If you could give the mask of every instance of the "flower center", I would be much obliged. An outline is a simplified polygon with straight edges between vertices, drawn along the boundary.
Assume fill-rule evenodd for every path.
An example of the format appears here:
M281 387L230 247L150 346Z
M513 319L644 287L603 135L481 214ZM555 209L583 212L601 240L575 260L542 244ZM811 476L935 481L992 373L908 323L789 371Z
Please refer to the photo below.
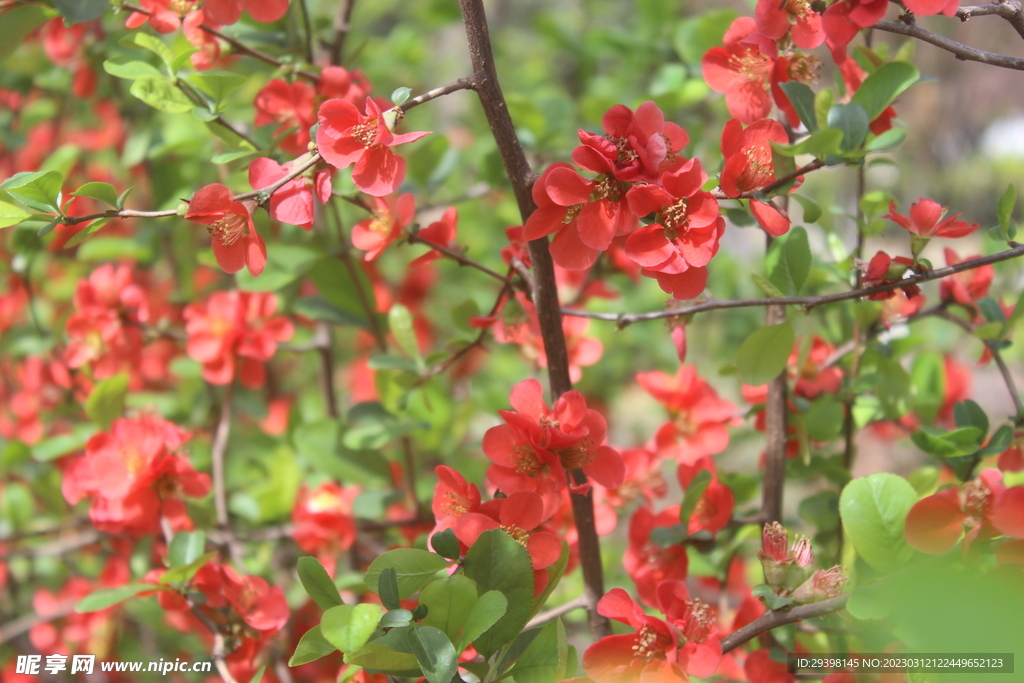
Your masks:
M985 516L991 506L991 497L992 491L984 481L980 479L976 479L964 485L961 489L961 495L963 503L963 510L970 515L977 518L981 518Z
M595 183L595 194L600 199L605 199L614 202L620 201L622 188L620 183L608 175L603 175Z
M637 634L635 644L631 647L635 657L649 659L658 651L653 647L656 643L658 639L658 635L645 624Z
M354 126L351 133L352 137L368 148L374 142L377 132L377 120L373 119L364 123Z
M710 634L713 621L713 614L709 605L701 600L694 599L685 601L685 609L686 617L681 626L681 631L688 642L703 642Z
M799 53L794 55L790 58L789 71L790 78L801 83L816 83L818 80L818 73L821 67L821 60L815 55L810 55Z
M516 542L525 547L530 534L528 531L514 525L501 525L500 528L510 535Z
M513 447L511 458L516 472L520 474L525 474L529 476L536 476L544 469L543 464L532 447L524 444L520 444Z
M567 225L575 221L583 208L583 204L578 204L567 208L566 214L561 221L563 225Z
M194 8L195 0L171 0L169 4L169 9L175 12L179 17L183 17L189 13Z
M672 206L662 210L659 223L664 227L667 239L672 240L676 239L678 230L684 230L689 226L688 207L688 200L684 198L679 200Z
M769 76L772 66L772 61L755 49L747 49L740 55L732 55L731 62L735 71L739 75L745 80L750 81L765 81Z
M629 144L627 138L615 137L610 137L606 136L606 139L613 143L617 150L618 154L616 163L620 165L629 165L638 158L638 154Z
M208 231L213 238L218 240L224 247L229 247L247 232L247 221L244 216L237 214L227 214L225 217L207 226Z
M564 468L571 469L579 469L585 467L591 463L595 457L594 444L593 439L589 437L585 437L576 445L559 452L560 458Z

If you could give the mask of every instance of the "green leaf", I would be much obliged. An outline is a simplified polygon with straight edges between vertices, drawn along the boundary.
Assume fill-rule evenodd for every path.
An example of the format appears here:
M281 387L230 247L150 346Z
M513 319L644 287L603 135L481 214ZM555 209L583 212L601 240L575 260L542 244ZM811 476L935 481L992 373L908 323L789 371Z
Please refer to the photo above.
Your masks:
M187 75L187 80L211 97L216 105L220 105L226 97L246 83L248 78L243 75L229 72L217 71L202 71Z
M828 122L827 124L828 113L836 101L835 94L831 88L827 88L819 91L815 96L815 116L820 133L828 129ZM838 146L838 139L836 143Z
M380 644L394 634L398 634L408 629L393 629L384 637L367 644L359 650L353 653L345 653L344 661L348 664L361 667L372 673L383 673L401 676L416 677L420 675L416 658L412 653L406 653L394 650L390 645Z
M389 327L403 352L419 366L421 370L425 368L413 324L413 317L408 308L400 303L396 303L391 308L388 314Z
M335 307L351 315L362 327L370 328L367 316L367 308L375 312L376 308L372 285L362 268L355 269L354 275L346 268L342 267L338 259L333 257L324 257L316 262L308 272L308 276L324 298ZM366 308L363 304L359 293L360 289L368 304Z
M458 665L458 654L447 636L438 629L427 626L413 627L412 632L416 658L429 683L449 683L456 672Z
M911 390L911 379L897 358L879 357L878 362L878 378L875 383L875 391L884 412L891 419L896 419L907 413Z
M340 605L330 608L323 614L320 625L322 635L329 642L343 652L356 652L365 645L376 628L383 612L380 606L368 603L362 603L357 605Z
M741 346L737 358L737 369L743 382L754 386L767 383L784 371L795 342L795 334L789 321L765 327L754 332Z
M815 93L806 85L798 81L790 81L779 84L786 95L800 119L809 131L814 134L818 129L814 106L815 102Z
M162 77L161 72L157 68L146 62L138 60L134 60L127 62L116 62L112 60L107 60L103 62L103 67L106 72L118 78L133 80L145 77Z
M95 385L85 404L85 412L90 419L104 430L109 429L114 420L123 414L129 379L127 373L121 373L107 379L103 380Z
M213 157L211 161L216 164L222 164L256 155L260 153L258 150L240 150L231 152L219 154Z
M847 151L859 149L863 144L866 138L871 120L867 115L863 106L856 102L833 105L828 114L828 124L830 128L842 130L843 138L840 144L842 150Z
M478 591L484 592L496 590L502 593L507 600L507 610L504 616L473 643L475 648L486 658L514 639L528 621L533 593L533 577L531 559L525 548L502 530L495 529L483 532L467 553L464 562L464 573L476 582Z
M680 510L680 521L684 529L689 529L689 521L698 503L706 490L712 479L710 471L702 470L695 475L689 486L686 487L684 500Z
M265 663L258 669L254 675L250 678L249 683L261 683L266 667Z
M811 264L811 254L806 230L800 226L795 226L785 235L775 240L766 258L766 266L768 270L768 278L780 291L796 296L809 275Z
M372 562L364 578L367 587L374 593L379 593L379 581L381 572L386 568L392 567L396 570L400 599L406 599L433 581L439 571L451 564L439 555L415 548L400 548L384 553Z
M472 580L458 573L443 580L433 582L423 589L419 598L419 604L428 606L428 613L421 623L440 629L454 641L458 640L465 624L478 599L476 585Z
M164 590L164 586L148 583L134 583L115 588L102 590L94 592L84 598L75 605L75 612L80 613L87 613L105 609L145 591Z
M1004 232L1009 230L1012 213L1016 203L1016 187L1011 183L1000 197L997 204L997 213L999 224L1003 228Z
M32 215L19 207L5 202L0 201L0 228L3 228L18 224Z
M25 37L39 25L54 15L52 11L40 5L23 3L19 5L10 6L3 14L3 18L0 22L0 63L6 60L22 43Z
M37 210L58 213L58 196L61 190L63 182L63 177L58 171L50 170L48 171L26 172L17 173L0 185L0 190L4 190L14 198Z
M800 204L803 210L803 222L808 223L815 223L822 217L822 211L819 205L814 201L807 197L796 194L789 195Z
M498 622L508 609L508 603L504 594L496 590L491 590L481 594L473 605L462 626L457 638L457 649L461 652Z
M920 79L919 70L911 64L906 62L890 62L884 64L866 78L851 99L851 103L855 103L861 106L869 122L873 121L904 91Z
M192 55L199 51L197 47L189 45L174 56L170 66L170 70L174 75L187 62Z
M296 667L319 659L332 653L338 649L322 636L321 627L317 625L307 631L302 637L296 647L295 651L288 662L288 667Z
M201 557L205 548L205 535L202 531L192 532L181 531L174 535L168 551L168 557L171 568L187 565Z
M378 625L379 629L398 628L406 627L411 624L414 619L413 613L405 609L397 609L389 611L383 615Z
M567 646L565 630L559 617L548 622L532 640L517 660L510 672L516 683L547 683L557 679L557 672L560 665L564 667L563 653Z
M435 552L448 559L457 560L461 555L461 548L452 528L448 528L431 536L431 546Z
M407 87L399 87L392 92L391 99L392 104L396 106L402 106L410 98L412 90Z
M70 434L62 434L45 439L32 446L32 456L35 461L46 462L82 449L90 438L97 432L97 428L91 424L80 424L75 427Z
M194 105L181 91L165 78L154 76L145 76L134 81L130 89L131 94L154 108L167 113L185 113L191 111ZM145 34L136 34L140 36Z
M567 543L563 541L561 554L558 560L546 569L548 576L548 583L540 594L534 596L530 612L531 619L537 613L557 587L565 572L568 565L569 557L569 547Z
M827 441L837 436L842 429L845 416L845 410L843 405L835 396L824 394L812 402L807 412L802 415L809 438L815 441Z
M343 604L337 588L327 571L317 559L311 556L299 557L297 564L298 576L306 592L323 611Z
M158 583L162 585L183 583L191 579L201 567L214 558L219 553L216 551L211 551L198 557L187 564L175 567L170 569L159 578Z
M110 0L54 0L54 6L63 18L65 25L69 25L91 21L103 16L110 7Z
M397 570L393 567L386 567L381 573L378 582L378 594L384 607L389 610L401 609L400 603L399 592L397 577Z
M120 43L128 47L135 45L157 54L167 67L170 75L174 76L173 64L174 58L173 54L167 45L159 39L149 34L142 32L134 32L121 39Z
M1003 425L994 433L988 444L977 453L976 457L980 459L1001 453L1007 449L1013 441L1014 435L1014 428L1008 425Z
M913 442L924 451L941 458L952 458L969 455L978 450L983 434L980 430L974 427L968 427L946 432L923 428L910 436Z
M955 424L959 427L975 427L980 430L982 439L988 432L990 424L986 412L974 401L968 398L967 400L956 403L954 407L954 418Z
M910 376L913 388L915 413L925 422L931 422L936 416L944 401L946 382L943 355L933 352L924 352L918 354L913 363Z
M72 195L78 197L87 197L101 201L113 207L117 206L118 196L116 190L113 185L103 182L89 182L78 188Z
M867 152L876 152L885 151L896 148L904 142L907 136L907 131L902 128L890 128L890 129L878 135L871 138L864 147Z
M840 145L844 138L844 132L836 128L825 128L792 145L783 145L775 142L771 143L773 150L786 156L795 156L799 154L812 154L819 159L839 153Z
M783 292L774 284L768 279L756 273L751 273L751 278L755 285L767 296L773 298L780 298L785 297L785 293Z
M888 473L879 473L851 481L843 490L840 499L840 513L845 531L860 556L874 568L886 573L896 570L908 560L913 551L906 542L904 535L904 525L907 514L919 498L912 487L904 478Z

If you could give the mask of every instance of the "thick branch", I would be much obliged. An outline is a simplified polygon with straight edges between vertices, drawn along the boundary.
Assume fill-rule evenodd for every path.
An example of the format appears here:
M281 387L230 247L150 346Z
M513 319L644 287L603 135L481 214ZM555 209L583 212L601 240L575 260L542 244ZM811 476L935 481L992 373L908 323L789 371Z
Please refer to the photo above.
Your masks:
M771 611L721 640L722 653L728 652L751 640L760 634L780 626L838 611L844 607L849 598L849 594L845 594L823 601L779 610Z
M882 20L876 23L873 28L892 33L913 37L933 45L954 54L958 59L966 61L973 61L1014 70L1024 70L1024 58L1013 57L976 49L922 28L914 23L906 23Z
M766 402L765 425L766 446L765 463L762 496L762 516L767 522L781 521L787 452L787 372L784 370L769 383ZM772 306L767 309L766 325L783 323L786 319L785 307L781 306Z
M481 104L500 153L524 223L536 207L530 194L534 176L515 131L498 79L482 0L460 0L469 49L474 71L473 79ZM568 358L553 267L546 237L528 243L534 270L532 298L537 312L547 361L552 402L571 389ZM611 634L609 620L597 614L596 604L604 592L600 548L593 520L593 503L591 497L571 494L574 516L579 536L580 553L592 632L598 638ZM576 482L586 481L585 475L579 470L570 474Z
M688 315L714 310L785 305L803 306L808 310L821 305L860 298L879 293L890 291L907 286L944 278L957 273L1008 260L1024 255L1024 245L1011 243L1012 248L995 254L966 260L955 265L933 270L898 281L826 295L713 301L665 310L631 314L603 313L564 308L562 314L618 323L619 327L625 327L633 323Z

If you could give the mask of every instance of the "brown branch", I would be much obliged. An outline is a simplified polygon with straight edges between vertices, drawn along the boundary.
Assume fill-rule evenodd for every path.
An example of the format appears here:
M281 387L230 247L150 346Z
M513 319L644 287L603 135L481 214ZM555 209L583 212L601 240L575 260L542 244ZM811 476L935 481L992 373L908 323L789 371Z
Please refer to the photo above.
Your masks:
M443 246L425 240L416 233L407 233L407 239L409 243L425 245L463 266L474 268L501 282L506 285L512 286L513 282L507 277L502 275L482 264L467 257L463 254Z
M962 261L955 265L933 270L898 281L826 295L751 299L712 301L677 308L641 313L604 313L564 308L561 314L618 323L620 329L634 323L699 313L714 310L787 305L801 306L808 310L822 305L865 297L874 294L891 291L906 286L944 278L957 273L1008 260L1024 255L1024 245L1011 243L1012 248L995 254Z
M321 381L327 414L335 420L340 416L334 381L334 360L331 328L326 322L320 322L317 326L317 337L321 337L321 342L317 347L321 361Z
M60 619L73 614L75 605L79 601L75 599L57 604L53 609L44 615L33 613L23 615L5 623L0 628L0 644L5 643L29 631L39 625Z
M802 167L777 179L771 183L754 191L745 192L733 197L725 195L721 190L717 190L712 193L716 199L738 199L755 197L759 195L770 194L788 183L792 182L802 175L817 170L826 166L825 162L817 159Z
M238 51L279 68L285 66L284 62L264 52L246 45L240 41L223 33L215 28L202 23L199 28L207 33L223 40L231 45ZM315 73L303 70L296 70L295 74L314 83L319 83L319 76ZM138 13L151 17L151 12L131 3L125 2L123 8Z
M473 68L473 82L511 184L524 223L536 208L531 195L531 187L535 177L525 156L510 115L498 79L482 0L459 0ZM529 247L534 269L533 303L537 312L547 361L552 402L572 388L565 339L552 259L548 247L548 241L546 237L529 242ZM579 538L580 556L593 636L600 638L611 633L609 621L597 613L596 604L604 592L600 547L593 521L593 503L591 497L572 494L571 499ZM573 471L570 476L577 481L587 481L582 471Z
M113 209L104 212L79 216L63 216L61 222L66 225L73 225L101 218L152 218L178 216L178 209L155 211L139 211L123 209ZM233 200L238 201L257 198L264 194L268 198L288 182L300 176L318 163L321 159L319 153L314 153L305 161L293 168L289 173L267 187L234 195Z
M872 27L886 32L913 37L950 52L962 61L974 61L999 67L1016 70L1024 70L1024 58L1012 57L973 48L922 28L913 22L912 16L903 15L903 22L885 21L879 21ZM912 23L903 23L908 21Z
M726 653L753 639L760 634L780 626L811 618L820 616L843 609L849 598L849 594L845 594L824 601L771 611L722 639L721 644L722 652Z
M197 106L201 107L209 112L214 113L208 106L205 100L193 91L192 87L187 85L185 80L175 78L174 83L185 96ZM219 125L248 143L252 146L254 150L259 150L260 146L249 136L224 119L219 113L215 118L209 121Z
M445 95L462 90L475 90L475 83L473 77L464 77L445 85L431 90L407 101L401 107L402 111L406 112L415 107L432 100Z
M331 65L341 65L343 61L344 49L345 40L351 27L351 17L355 4L355 0L342 0L338 7L338 12L335 18L334 29L335 33L334 40L330 48L329 60Z
M766 443L765 464L762 494L762 508L761 515L767 522L781 521L787 456L787 371L785 367L768 385L765 413L765 433ZM786 320L785 306L771 306L767 308L766 325L780 324Z
M87 529L77 533L42 544L29 547L21 547L16 551L0 553L0 561L8 560L14 557L26 557L57 556L76 551L98 543L102 538L101 533L94 529Z
M530 620L524 628L524 630L528 630L536 626L546 623L575 610L587 607L587 601L585 597L579 597L564 604L546 611L538 614Z
M1008 22L1023 39L1024 37L1024 7L1020 0L997 0L988 5L976 6L961 6L956 13L956 17L965 22L976 16L1000 16Z

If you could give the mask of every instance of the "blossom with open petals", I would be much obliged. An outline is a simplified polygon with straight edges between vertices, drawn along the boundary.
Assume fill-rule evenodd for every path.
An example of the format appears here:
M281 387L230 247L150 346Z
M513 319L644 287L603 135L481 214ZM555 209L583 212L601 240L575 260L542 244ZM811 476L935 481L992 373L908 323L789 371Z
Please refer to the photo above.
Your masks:
M908 217L897 212L895 202L890 202L890 213L882 217L890 219L914 235L923 238L957 238L969 234L979 227L980 224L957 220L959 213L947 218L943 218L948 209L927 198L921 198L911 206Z
M393 152L392 147L418 140L429 132L393 133L385 115L371 98L366 98L365 114L360 113L357 107L347 100L337 99L328 100L321 105L318 115L320 125L317 131L316 140L321 155L331 165L341 170L355 164L352 174L353 183L361 191L374 196L384 196L392 193L400 186L405 177L406 165L405 160ZM395 115L396 123L400 116L400 110L391 110Z
M751 17L739 17L732 24L723 37L724 46L711 48L704 56L701 63L703 76L711 89L725 94L726 105L731 115L748 125L769 115L773 101L769 94L769 84L774 64L773 58L763 53L757 45L743 40L756 31L756 20Z
M1001 528L1006 526L1005 503L998 516L994 518L994 505L1005 489L1000 471L993 469L982 470L978 477L958 487L944 489L920 500L908 512L905 523L905 533L908 544L919 551L931 554L942 554L951 549L963 538L965 551L974 540L985 540L1006 532ZM1019 516L1024 508L1015 508L1012 513Z
M378 258L388 246L400 237L404 228L411 223L415 215L415 197L410 192L398 196L374 197L373 202L374 207L372 216L354 225L352 231L352 242L356 248L366 251L365 260L372 261Z
M272 79L258 92L254 103L256 110L255 124L257 127L274 123L280 123L274 135L280 135L290 129L295 129L279 143L282 150L290 154L297 155L306 152L310 141L309 129L317 121L314 115L315 89L309 84L300 80L289 83L281 79Z
M204 10L212 21L220 25L227 25L238 22L244 8L254 20L263 23L273 23L285 15L289 7L289 0L204 0Z
M314 219L314 195L324 205L331 197L331 183L330 172L324 168L307 176L300 176L290 180L276 190L270 197L268 203L268 210L271 216L280 221L310 230ZM249 183L254 190L260 190L270 186L292 173L296 160L282 165L271 159L261 157L255 159L250 163L248 171Z
M257 232L251 216L251 204L235 200L227 187L220 184L210 184L198 190L191 199L185 217L189 221L205 225L213 238L212 245L218 264L226 273L233 274L244 267L254 276L258 276L266 266L267 254L265 243Z
M776 180L773 162L773 152L770 142L788 144L789 138L782 125L772 119L761 119L745 128L738 119L730 119L723 129L721 147L725 162L721 178L721 189L728 197L737 197L743 193L763 187Z
M775 40L779 40L789 33L795 46L802 49L809 50L818 47L825 39L821 15L812 8L811 0L758 0L755 11L756 30L762 35Z

